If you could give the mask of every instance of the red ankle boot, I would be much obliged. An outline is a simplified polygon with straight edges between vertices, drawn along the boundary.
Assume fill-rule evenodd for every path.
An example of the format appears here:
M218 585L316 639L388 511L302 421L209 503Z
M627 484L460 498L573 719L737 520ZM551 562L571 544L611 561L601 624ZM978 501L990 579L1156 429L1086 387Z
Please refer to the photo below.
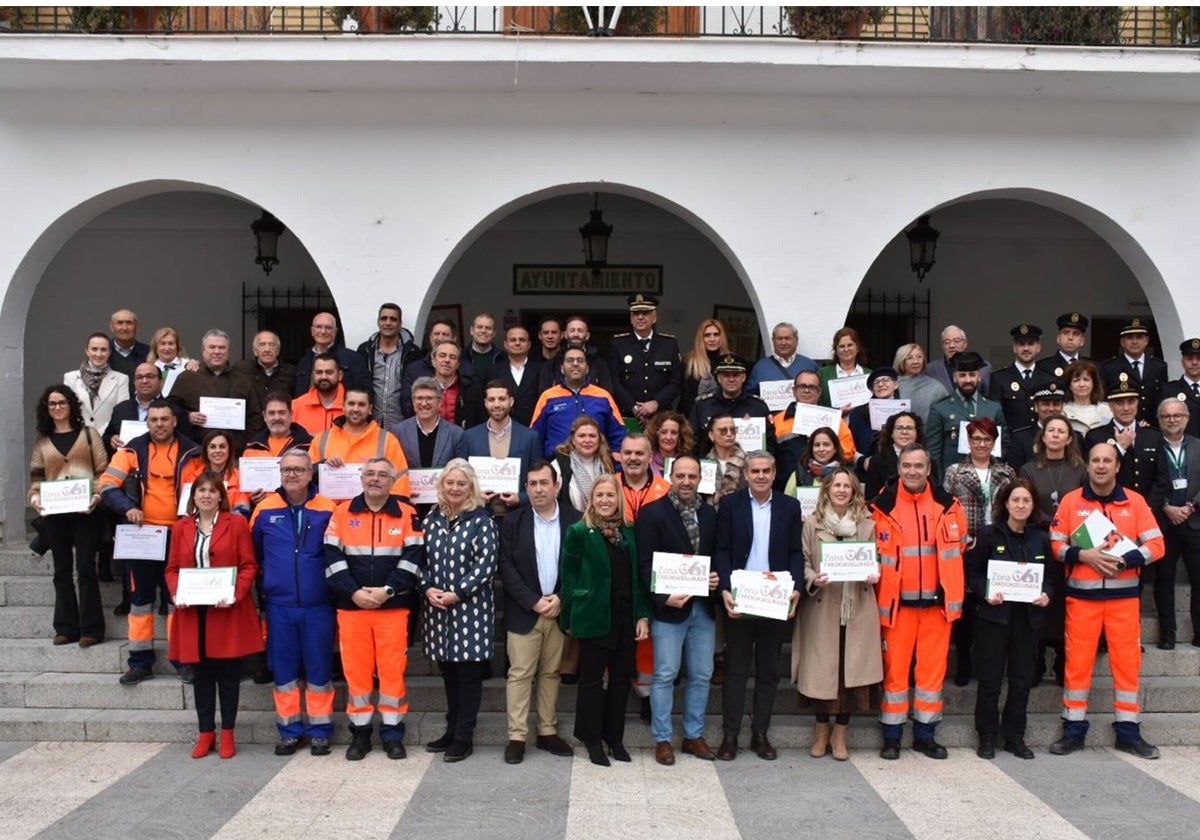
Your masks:
M233 729L222 729L219 748L219 756L223 759L228 759L233 757L236 753L236 743Z
M206 732L200 732L192 753L192 758L197 759L202 758L209 754L212 750L216 739L216 733L211 731Z

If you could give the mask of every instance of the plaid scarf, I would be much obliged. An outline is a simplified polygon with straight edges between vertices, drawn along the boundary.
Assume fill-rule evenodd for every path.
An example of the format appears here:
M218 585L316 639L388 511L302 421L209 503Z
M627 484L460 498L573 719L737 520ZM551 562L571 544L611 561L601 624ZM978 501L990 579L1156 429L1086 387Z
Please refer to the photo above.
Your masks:
M680 516L691 543L693 552L699 552L700 536L698 518L698 511L702 502L698 495L692 505L687 505L679 499L676 491L673 487L666 495Z

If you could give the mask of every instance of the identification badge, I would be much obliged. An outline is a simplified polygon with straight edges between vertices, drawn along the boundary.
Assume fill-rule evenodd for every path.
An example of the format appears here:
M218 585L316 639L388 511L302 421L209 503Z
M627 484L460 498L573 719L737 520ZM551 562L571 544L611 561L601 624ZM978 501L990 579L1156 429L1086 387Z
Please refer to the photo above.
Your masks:
M1178 490L1187 490L1187 480L1184 478L1177 478L1172 481L1172 485L1173 489Z

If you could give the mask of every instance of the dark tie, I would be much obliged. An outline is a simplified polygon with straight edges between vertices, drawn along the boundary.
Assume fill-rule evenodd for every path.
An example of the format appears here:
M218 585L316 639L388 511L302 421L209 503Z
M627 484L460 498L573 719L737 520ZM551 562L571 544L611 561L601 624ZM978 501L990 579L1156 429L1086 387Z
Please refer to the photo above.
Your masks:
M644 352L649 353L651 340L648 338L642 342Z
M178 364L176 361L171 363L164 363L163 368L166 370L173 370L177 368Z
M1200 383L1193 382L1191 386L1192 394L1195 398L1200 399Z
M1031 382L1032 374L1032 370L1028 369L1023 371L1023 375L1025 383L1027 384Z
M1132 362L1133 371L1135 380L1141 381L1140 364L1140 360L1136 360Z

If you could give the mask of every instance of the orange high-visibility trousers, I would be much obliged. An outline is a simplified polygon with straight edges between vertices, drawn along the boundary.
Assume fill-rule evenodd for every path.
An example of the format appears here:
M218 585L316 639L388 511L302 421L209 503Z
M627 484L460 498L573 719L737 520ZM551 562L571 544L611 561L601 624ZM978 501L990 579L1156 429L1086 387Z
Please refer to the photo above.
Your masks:
M407 661L409 609L404 608L380 610L338 610L337 615L343 670L347 683L347 713L352 731L371 731L374 708L372 702L373 676L378 673L379 683L378 706L381 718L381 741L404 740L404 722L409 706L406 694L405 674Z
M907 607L902 605L897 611L893 626L882 628L884 677L880 721L884 725L903 725L907 719L909 707L909 676L915 655L915 688L913 702L913 718L920 723L933 724L941 720L943 705L942 691L945 678L952 623L947 620L941 606Z
M654 662L653 643L651 639L645 639L637 642L635 652L636 674L633 685L634 690L638 697L647 699L650 695L650 687L654 671Z
M1068 597L1066 603L1065 643L1066 663L1062 704L1064 721L1072 722L1085 721L1099 637L1102 630L1106 638L1114 688L1114 715L1117 722L1137 723L1140 709L1138 698L1141 657L1140 638L1140 600L1136 598L1093 600Z

